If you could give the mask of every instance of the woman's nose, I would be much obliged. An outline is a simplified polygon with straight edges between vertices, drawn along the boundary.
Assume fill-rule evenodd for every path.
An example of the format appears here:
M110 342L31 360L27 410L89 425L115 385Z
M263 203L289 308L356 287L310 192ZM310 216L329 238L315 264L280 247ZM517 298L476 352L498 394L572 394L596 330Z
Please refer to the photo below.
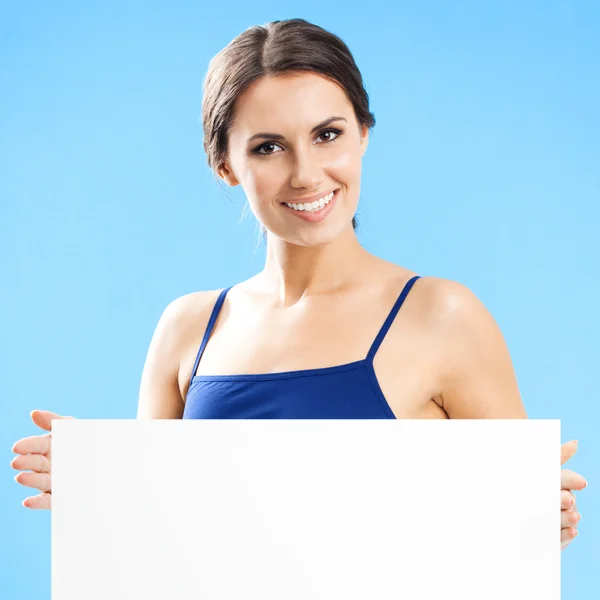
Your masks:
M323 168L319 163L316 157L309 151L304 151L301 153L297 153L294 158L294 162L292 168L291 186L295 188L302 188L310 190L315 190L319 188L323 180Z

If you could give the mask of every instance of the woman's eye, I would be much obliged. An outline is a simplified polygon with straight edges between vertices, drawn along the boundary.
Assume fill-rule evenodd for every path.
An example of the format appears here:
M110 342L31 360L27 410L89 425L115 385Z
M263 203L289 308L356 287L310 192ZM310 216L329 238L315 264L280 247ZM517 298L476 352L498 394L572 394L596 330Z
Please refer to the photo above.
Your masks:
M328 129L321 132L318 137L322 140L321 143L325 143L334 142L339 136L343 134L343 131L336 129ZM277 153L276 149L280 146L272 142L268 142L263 144L254 150L253 149L253 153L260 155L269 155Z
M273 143L266 143L261 146L257 149L257 153L260 154L273 154L274 152L269 150L269 149L277 147L277 145ZM267 150L266 152L262 152L262 150Z
M327 135L327 139L324 140L324 143L334 142L339 137L343 134L342 130L335 128L331 128L321 132L319 135L320 138Z
M329 136L323 141L327 142L331 141L337 137L337 133L336 132L331 130L328 130L323 132L318 136L321 138L324 136ZM332 136L336 136L334 137L332 139Z

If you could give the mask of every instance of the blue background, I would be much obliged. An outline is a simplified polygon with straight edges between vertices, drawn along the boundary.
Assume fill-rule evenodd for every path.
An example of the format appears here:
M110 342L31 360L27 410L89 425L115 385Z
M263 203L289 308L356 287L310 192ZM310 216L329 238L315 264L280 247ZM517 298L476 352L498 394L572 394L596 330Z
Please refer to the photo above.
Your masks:
M195 290L221 288L249 277L263 267L264 245L257 245L258 229L251 213L241 220L244 199L240 189L221 191L204 160L200 119L202 81L211 57L249 25L299 16L333 31L348 43L364 76L377 121L364 162L358 237L371 252L425 274L455 279L469 286L484 302L500 324L510 348L529 417L562 419L562 440L580 439L579 453L567 465L588 478L588 488L577 495L582 518L579 536L563 554L562 587L564 600L598 597L599 583L598 444L598 310L600 242L600 4L590 1L418 1L397 3L375 0L352 10L347 2L288 2L286 11L260 0L206 6L201 2L40 2L3 3L0 12L0 243L2 343L0 350L0 437L3 465L0 471L0 590L10 600L50 598L50 514L21 507L27 491L13 481L11 446L16 439L39 432L29 419L30 409L41 408L83 418L135 418L141 371L150 339L162 310L175 297Z

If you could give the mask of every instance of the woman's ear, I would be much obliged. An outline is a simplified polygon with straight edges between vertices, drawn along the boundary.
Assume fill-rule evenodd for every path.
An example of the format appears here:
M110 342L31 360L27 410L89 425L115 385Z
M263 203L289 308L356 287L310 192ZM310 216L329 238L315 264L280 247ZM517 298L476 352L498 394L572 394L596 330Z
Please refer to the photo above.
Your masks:
M364 125L362 126L360 146L361 146L361 156L365 156L364 155L367 149L369 141L369 130L368 126Z
M224 181L231 187L235 187L240 183L227 161L226 160L216 171L218 176Z

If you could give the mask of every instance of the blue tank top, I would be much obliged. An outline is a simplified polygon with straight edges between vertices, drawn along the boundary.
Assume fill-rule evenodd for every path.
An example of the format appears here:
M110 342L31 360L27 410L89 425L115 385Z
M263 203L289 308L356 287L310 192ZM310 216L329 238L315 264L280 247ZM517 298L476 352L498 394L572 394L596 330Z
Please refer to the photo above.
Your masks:
M232 286L222 291L215 305L210 318L195 361L185 402L183 419L394 419L395 415L388 404L380 387L373 366L374 356L413 285L420 276L415 276L407 282L364 359L338 366L264 374L195 375L201 357L211 334L227 293Z

